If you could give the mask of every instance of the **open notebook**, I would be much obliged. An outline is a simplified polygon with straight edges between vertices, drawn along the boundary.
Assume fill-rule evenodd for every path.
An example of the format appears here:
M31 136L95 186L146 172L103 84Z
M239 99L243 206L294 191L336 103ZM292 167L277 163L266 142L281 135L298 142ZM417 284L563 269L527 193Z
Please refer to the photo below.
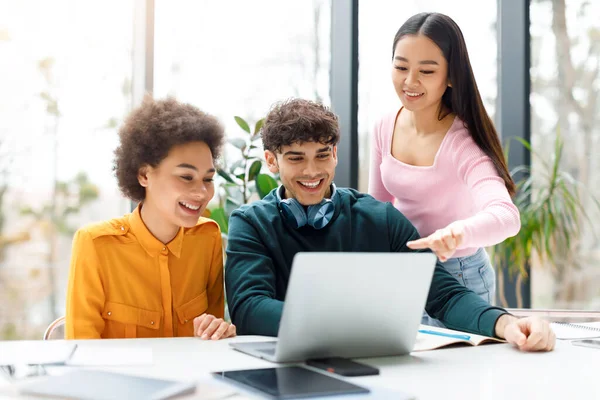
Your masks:
M420 325L419 330L413 351L423 351L436 349L455 344L461 344L475 346L486 343L504 343L505 341L501 339L489 337L442 328L424 325Z
M555 334L557 339L566 340L577 339L600 338L600 327L598 323L593 323L589 324L584 323L580 324L553 322L552 321L551 326Z

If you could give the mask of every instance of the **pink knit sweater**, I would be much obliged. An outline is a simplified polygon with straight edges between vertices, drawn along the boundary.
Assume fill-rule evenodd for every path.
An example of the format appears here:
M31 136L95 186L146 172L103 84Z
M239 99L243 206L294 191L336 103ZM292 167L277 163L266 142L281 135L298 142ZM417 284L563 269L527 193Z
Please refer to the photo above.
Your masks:
M445 136L435 157L433 165L424 167L406 164L394 158L391 154L391 143L397 111L381 119L376 125L372 136L369 194L381 201L393 203L415 226L422 238L459 220L465 231L465 240L452 257L459 257L471 255L479 248L494 245L518 233L520 226L519 211L513 203L503 181L489 157L476 145L462 121L457 117Z

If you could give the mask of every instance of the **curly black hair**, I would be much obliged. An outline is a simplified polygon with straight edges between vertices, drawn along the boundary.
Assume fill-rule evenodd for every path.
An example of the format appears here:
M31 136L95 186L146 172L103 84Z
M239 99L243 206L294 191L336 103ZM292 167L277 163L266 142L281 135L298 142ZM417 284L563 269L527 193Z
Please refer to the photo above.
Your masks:
M329 108L320 103L308 100L292 98L274 104L265 119L262 129L262 140L264 149L277 153L281 151L281 147L291 145L295 143L313 142L332 145L337 145L340 138L338 118Z
M170 97L163 100L155 100L150 96L146 96L141 105L130 113L119 131L120 144L116 149L113 169L121 191L125 196L134 201L142 201L145 197L145 188L141 186L138 180L138 173L140 168L145 165L156 167L168 154L172 147L192 142L203 142L207 144L211 151L213 158L218 158L224 139L224 129L220 122L213 116L208 114L189 104L182 103Z

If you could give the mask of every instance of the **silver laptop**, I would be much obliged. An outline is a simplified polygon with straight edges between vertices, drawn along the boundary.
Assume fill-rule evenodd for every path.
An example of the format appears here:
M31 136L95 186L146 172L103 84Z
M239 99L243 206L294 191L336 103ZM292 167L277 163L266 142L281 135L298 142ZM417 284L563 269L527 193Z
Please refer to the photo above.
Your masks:
M236 342L229 344L236 350L274 362L296 362L314 358L337 357L353 358L403 355L412 351L428 294L436 262L435 254L429 253L311 253L297 253L294 259L277 340L265 342Z

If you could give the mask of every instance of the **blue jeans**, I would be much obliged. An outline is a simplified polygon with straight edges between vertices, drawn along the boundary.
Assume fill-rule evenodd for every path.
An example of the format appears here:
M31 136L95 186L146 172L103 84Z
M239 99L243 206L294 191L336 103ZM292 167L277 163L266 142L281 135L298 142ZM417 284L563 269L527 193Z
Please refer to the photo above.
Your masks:
M491 304L495 301L496 279L495 272L485 249L481 248L472 255L464 257L452 258L443 263L443 267L463 285L481 297L482 299ZM425 311L422 320L422 324L443 327L445 326L438 320L429 316Z

